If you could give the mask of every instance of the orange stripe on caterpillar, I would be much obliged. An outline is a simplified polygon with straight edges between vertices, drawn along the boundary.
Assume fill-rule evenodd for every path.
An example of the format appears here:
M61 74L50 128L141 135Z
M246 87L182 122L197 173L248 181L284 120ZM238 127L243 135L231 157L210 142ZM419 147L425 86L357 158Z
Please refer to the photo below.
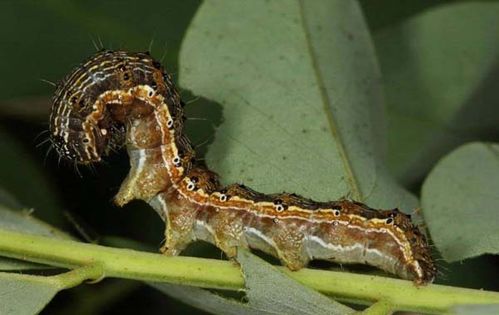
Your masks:
M409 216L397 210L375 210L361 203L347 200L318 202L293 194L262 194L242 185L234 184L223 188L219 183L217 175L195 160L196 154L183 129L184 121L183 104L171 78L159 63L145 53L130 53L122 51L101 51L71 72L56 88L50 121L52 142L61 157L85 164L99 161L114 148L126 143L131 169L114 200L120 207L134 199L145 200L157 211L166 223L166 244L161 250L168 255L177 255L190 243L196 240L203 240L213 243L232 258L236 255L236 248L241 247L260 249L279 258L290 270L297 270L307 265L310 260L319 259L342 263L366 263L420 284L431 282L435 278L436 271L426 238L411 221Z

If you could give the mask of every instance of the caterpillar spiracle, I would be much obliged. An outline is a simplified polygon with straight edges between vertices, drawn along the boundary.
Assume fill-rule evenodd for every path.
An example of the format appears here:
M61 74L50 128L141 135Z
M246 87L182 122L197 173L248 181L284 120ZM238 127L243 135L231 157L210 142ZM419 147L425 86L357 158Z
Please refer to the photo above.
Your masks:
M202 240L213 243L230 258L234 257L238 247L259 249L277 257L291 270L299 270L315 259L331 261L343 264L352 263L368 264L419 284L426 284L434 279L436 271L426 238L408 216L398 210L375 210L362 203L349 200L317 202L292 193L263 194L240 184L234 184L223 187L219 182L218 175L196 160L196 153L184 131L184 105L170 75L164 69L162 65L147 53L103 50L88 59L66 76L56 88L50 120L50 133L52 141L60 157L84 164L98 162L111 152L111 148L125 144L130 158L130 171L114 200L116 204L122 206L134 199L144 200L155 209L166 223L166 243L160 250L166 255L178 255L191 241Z

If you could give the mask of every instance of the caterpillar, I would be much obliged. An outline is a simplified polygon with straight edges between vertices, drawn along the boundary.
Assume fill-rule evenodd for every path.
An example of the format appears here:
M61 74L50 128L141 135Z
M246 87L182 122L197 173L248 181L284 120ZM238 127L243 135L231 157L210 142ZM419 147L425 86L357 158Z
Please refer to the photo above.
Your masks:
M359 202L345 199L327 202L317 202L292 193L264 194L240 184L222 186L217 175L196 159L196 153L184 131L184 105L171 77L160 63L147 53L132 53L124 51L102 50L79 65L58 84L54 95L49 127L51 140L60 157L81 164L98 163L115 148L126 145L130 161L130 170L113 201L121 207L134 199L144 200L165 220L165 243L160 251L166 255L177 255L194 240L203 240L214 244L230 258L234 258L238 247L257 249L275 256L291 270L300 270L312 260L325 260L343 264L359 263L373 266L404 279L413 280L416 285L432 282L437 272L425 237L407 215L397 210L375 210Z

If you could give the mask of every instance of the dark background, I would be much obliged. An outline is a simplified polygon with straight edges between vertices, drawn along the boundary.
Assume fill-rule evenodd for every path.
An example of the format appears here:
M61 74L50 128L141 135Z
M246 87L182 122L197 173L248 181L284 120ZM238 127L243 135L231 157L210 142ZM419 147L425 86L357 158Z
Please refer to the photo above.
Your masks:
M54 87L42 80L56 82L83 59L95 52L94 46L135 51L150 50L156 58L161 59L168 70L176 76L179 50L183 36L200 2L195 0L179 1L0 1L0 74L0 186L24 206L36 208L35 215L44 220L63 229L71 231L83 240L118 246L123 243L123 238L141 242L154 250L159 247L163 233L163 224L148 206L135 202L122 209L113 206L111 200L128 170L128 161L125 153L111 157L106 163L95 166L95 170L81 168L81 178L70 166L59 164L54 153L46 155L48 147L44 142L51 97ZM138 313L159 314L190 313L194 310L141 283L121 280L106 280L98 284L83 286L58 294L43 313L48 314L133 314ZM450 1L360 1L372 32L388 27L435 5L441 5ZM497 277L497 258L485 256L477 259L467 260L465 264L452 264L440 279L441 283L498 290L499 286L488 279ZM199 121L190 126L191 130L209 128L218 121ZM188 115L206 117L206 113L198 112L196 108L188 108ZM412 192L419 193L420 181L411 185ZM184 96L187 101L194 97L185 91ZM207 246L199 245L193 251L203 250ZM220 253L212 249L212 256Z

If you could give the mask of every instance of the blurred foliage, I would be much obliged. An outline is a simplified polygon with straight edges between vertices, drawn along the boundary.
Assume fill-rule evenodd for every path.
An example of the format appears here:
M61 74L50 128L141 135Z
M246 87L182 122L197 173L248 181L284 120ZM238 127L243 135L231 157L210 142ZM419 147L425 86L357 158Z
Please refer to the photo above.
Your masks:
M115 166L99 165L96 170L81 169L83 180L73 171L73 167L59 163L53 152L46 157L48 144L37 146L47 138L47 120L53 87L44 81L57 82L84 57L96 52L96 47L117 48L142 51L149 50L165 65L170 72L176 75L178 53L183 35L200 1L149 1L145 2L125 1L28 1L0 1L2 48L0 52L0 69L3 75L0 79L0 122L2 129L0 164L0 186L9 194L15 196L22 206L35 208L36 216L77 233L77 229L61 215L65 212L70 213L87 232L93 235L118 235L146 242L157 248L160 244L163 232L163 224L149 207L141 203L134 203L124 210L114 207L110 202L128 168L128 162L125 154L112 158L109 164ZM106 287L87 290L80 288L58 294L46 310L47 314L66 311L79 304L96 311L95 305L102 305L101 312L108 314L128 312L135 313L146 305L150 314L162 314L166 304L170 310L178 309L176 313L197 312L178 303L168 302L168 298L144 286L135 285L128 290L120 290L105 303L101 299L106 296ZM88 298L89 293L100 297L100 290L103 294L99 300ZM195 116L205 118L205 114L193 109ZM210 122L192 122L210 127ZM127 299L129 294L143 298Z
M489 3L463 2L457 4L440 6L403 22L398 25L388 27L375 33L374 38L384 76L389 126L389 148L388 163L398 178L406 184L415 184L421 181L437 160L454 148L463 143L475 140L496 140L499 133L499 116L497 112L499 93L499 59L498 27L499 3Z
M499 231L496 224L498 215L497 204L499 181L499 144L471 143L460 147L441 160L427 178L422 186L422 204L428 226L434 241L443 257L448 261L457 261L487 253L499 254ZM475 224L462 224L471 221ZM470 209L479 209L479 211L470 211ZM460 231L460 235L456 235L455 231Z
M62 214L69 213L94 235L114 235L140 241L156 248L161 242L163 224L149 207L137 202L119 210L109 202L127 171L128 163L125 153L112 158L106 164L96 166L95 171L82 169L82 179L67 165L59 165L54 153L46 156L47 146L43 144L53 86L42 81L57 82L73 67L99 47L120 48L135 51L151 50L173 74L177 74L180 44L201 1L107 1L26 0L0 2L1 29L0 76L0 185L2 198L7 203L35 209L36 216L61 228L78 231ZM418 194L423 180L438 159L466 141L497 141L499 137L499 98L497 86L498 44L497 37L498 5L492 2L464 1L376 1L362 0L361 4L374 42L385 85L389 146L386 156L388 166L412 193ZM47 314L67 314L75 304L94 313L117 314L130 314L145 310L148 314L183 313L197 311L146 287L118 281L91 287L83 287L58 294L46 310ZM440 283L499 290L497 256L482 256L477 258L445 265L444 277L439 278ZM207 118L208 121L190 121L188 128L195 143L211 142L215 127L221 125L224 119L217 103L202 98L187 108L189 117ZM189 92L182 92L187 101L197 99ZM471 208L460 213L464 215L478 211ZM205 255L220 255L217 250ZM446 211L446 216L453 216L453 211Z

